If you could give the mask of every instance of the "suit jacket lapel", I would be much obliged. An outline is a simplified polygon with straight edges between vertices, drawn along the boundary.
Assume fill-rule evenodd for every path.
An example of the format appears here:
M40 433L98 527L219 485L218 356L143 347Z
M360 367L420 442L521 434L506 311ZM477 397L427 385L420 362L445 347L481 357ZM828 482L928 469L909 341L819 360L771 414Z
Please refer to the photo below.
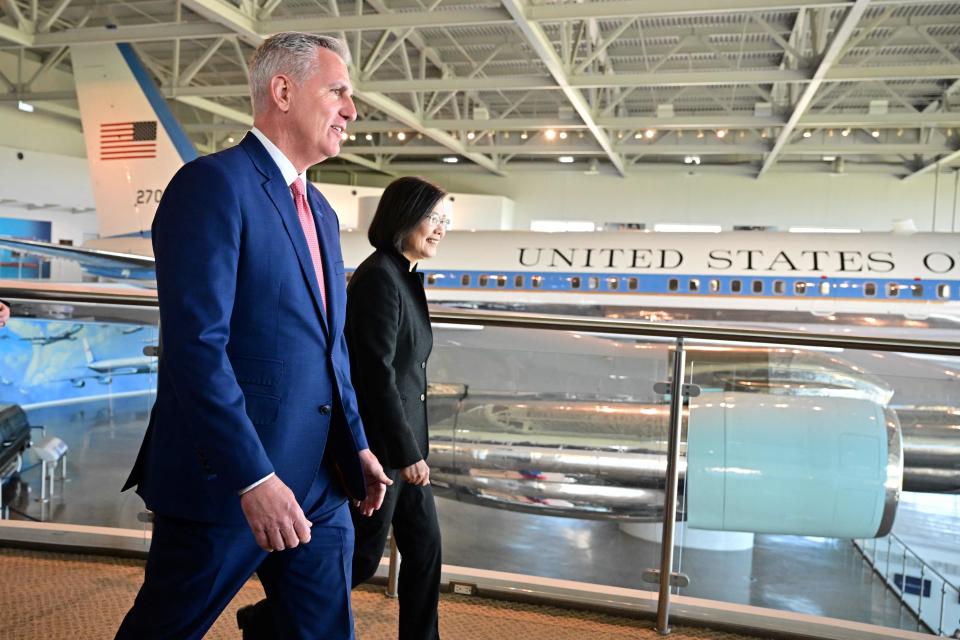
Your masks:
M325 312L322 308L321 300L312 259L302 229L290 189L283 179L279 169L255 136L248 134L241 143L245 147L256 167L265 178L262 186L280 216L289 239L292 244L303 275L315 305L321 325L326 329Z

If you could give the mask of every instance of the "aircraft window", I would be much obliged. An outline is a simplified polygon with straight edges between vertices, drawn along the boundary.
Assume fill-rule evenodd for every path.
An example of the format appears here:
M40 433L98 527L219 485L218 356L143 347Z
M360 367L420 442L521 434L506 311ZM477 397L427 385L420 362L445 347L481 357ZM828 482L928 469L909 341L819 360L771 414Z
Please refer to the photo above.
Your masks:
M692 292L699 292L699 279L690 279L688 282L688 290Z
M887 297L897 297L899 294L899 285L896 283L887 283L886 289L887 293Z
M802 295L806 294L807 288L807 283L805 282L798 281L794 283L794 293L797 295Z
M913 297L923 297L923 284L913 284L911 287Z
M757 280L753 280L752 283L752 289L753 293L758 294L762 294L764 289L763 281Z
M677 291L679 288L679 280L675 278L671 278L668 282L668 289L671 291Z
M428 285L433 285L435 284L437 279L437 275L432 273L428 275L427 280Z
M629 278L627 282L628 286L628 290L637 290L639 285L638 280L637 278L633 277Z
M497 286L500 287L504 287L506 284L507 280L507 276L505 275L497 275L496 278Z
M773 290L776 295L784 295L786 289L784 281L778 281L780 280L774 282L773 286Z
M531 277L531 282L534 288L539 288L542 286L543 278L542 276L536 275Z
M571 288L578 289L581 287L581 278L579 277L574 276L574 277L569 278L569 280L571 284Z
M465 274L461 276L461 286L465 287L469 287L471 283L471 277L469 274Z
M514 280L514 284L515 288L523 288L524 286L524 276L522 275L517 275Z
M949 284L940 284L937 288L937 294L939 298L943 298L948 299L951 297L951 290Z
M863 291L865 296L872 297L876 295L876 284L869 282L864 284Z
M599 286L599 278L595 277L587 277L588 289L597 289Z
M740 293L742 289L742 283L739 279L735 279L730 282L730 288L732 293Z
M716 279L711 279L709 282L709 289L711 293L715 293L720 291L720 281Z
M830 295L831 286L830 282L822 281L819 285L819 291L821 295Z
M618 290L619 286L619 278L613 277L607 278L608 289L613 290Z
M485 274L479 276L479 286L484 287L488 285L489 280L489 276Z

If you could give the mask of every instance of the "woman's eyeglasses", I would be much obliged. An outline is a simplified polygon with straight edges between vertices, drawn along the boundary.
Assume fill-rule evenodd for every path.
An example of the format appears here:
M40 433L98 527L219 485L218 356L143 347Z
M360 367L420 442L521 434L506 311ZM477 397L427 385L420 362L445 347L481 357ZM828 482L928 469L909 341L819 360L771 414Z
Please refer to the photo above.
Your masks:
M427 218L431 226L436 227L442 224L444 228L449 228L451 222L450 218L444 215L434 212L433 212Z

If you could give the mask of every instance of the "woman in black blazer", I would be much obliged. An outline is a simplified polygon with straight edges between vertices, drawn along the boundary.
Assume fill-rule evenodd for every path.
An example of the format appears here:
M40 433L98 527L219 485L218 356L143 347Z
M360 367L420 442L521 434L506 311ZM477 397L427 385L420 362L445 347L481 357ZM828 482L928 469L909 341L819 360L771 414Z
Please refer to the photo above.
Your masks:
M439 638L437 610L441 569L440 531L432 491L429 483L426 368L433 341L422 276L416 269L419 261L433 257L450 221L440 207L446 192L419 178L403 177L386 187L367 235L376 250L356 269L349 283L345 330L351 358L352 378L370 447L392 480L382 507L369 518L353 512L356 535L353 559L353 586L372 577L380 562L391 523L402 560L399 579L400 620L399 640L434 640Z

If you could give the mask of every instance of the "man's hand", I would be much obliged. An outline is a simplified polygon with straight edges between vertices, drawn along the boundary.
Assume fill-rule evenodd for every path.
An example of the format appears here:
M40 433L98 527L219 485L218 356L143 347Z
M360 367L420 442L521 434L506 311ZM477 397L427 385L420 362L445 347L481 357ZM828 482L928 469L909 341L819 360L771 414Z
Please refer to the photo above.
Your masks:
M267 551L280 551L310 542L312 524L305 516L293 493L276 475L240 496L241 507L259 547Z
M393 481L385 474L381 465L374 454L368 448L358 452L366 484L366 498L359 504L358 508L363 515L369 517L381 506L385 496L387 486L392 485Z
M2 301L0 301L0 328L4 327L9 319L11 314L10 308Z
M400 470L400 474L404 481L412 485L425 486L429 484L429 476L430 472L427 463L422 459L411 465Z

